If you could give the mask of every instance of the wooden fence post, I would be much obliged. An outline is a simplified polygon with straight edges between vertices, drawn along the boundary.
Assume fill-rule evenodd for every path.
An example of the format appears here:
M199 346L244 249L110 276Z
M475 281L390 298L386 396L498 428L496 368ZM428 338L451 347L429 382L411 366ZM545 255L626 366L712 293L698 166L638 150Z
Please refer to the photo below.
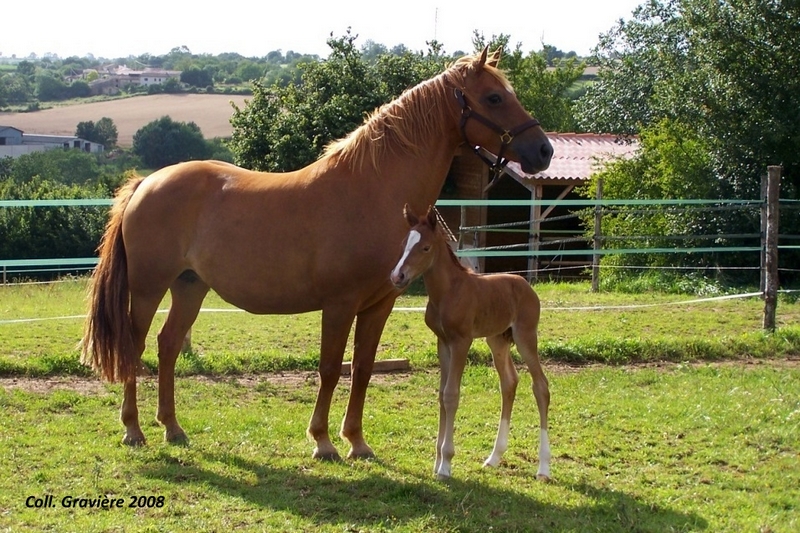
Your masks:
M775 331L777 295L779 285L778 274L778 250L780 181L782 170L782 166L768 166L765 219L761 224L765 228L764 243L764 263L762 272L763 284L763 296L764 302L763 329L770 331Z
M599 264L600 260L600 256L597 252L601 247L602 227L601 229L602 213L602 207L599 202L595 207L594 235L593 240L593 251L595 252L592 257L592 291L596 293L599 289L599 273L600 269ZM597 200L602 200L603 194L603 180L598 178L596 196Z

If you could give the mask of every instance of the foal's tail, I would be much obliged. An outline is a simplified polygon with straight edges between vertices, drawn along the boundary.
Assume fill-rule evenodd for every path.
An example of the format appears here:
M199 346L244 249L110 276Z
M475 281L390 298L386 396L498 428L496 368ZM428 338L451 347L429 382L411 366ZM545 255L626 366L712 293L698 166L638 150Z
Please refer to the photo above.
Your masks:
M122 236L122 225L123 215L131 197L144 178L138 176L128 180L117 192L107 225L99 247L99 261L94 273L88 295L89 308L81 344L81 361L92 368L108 381L126 382L135 378L138 365L138 354L134 346L129 309L130 299L126 253Z

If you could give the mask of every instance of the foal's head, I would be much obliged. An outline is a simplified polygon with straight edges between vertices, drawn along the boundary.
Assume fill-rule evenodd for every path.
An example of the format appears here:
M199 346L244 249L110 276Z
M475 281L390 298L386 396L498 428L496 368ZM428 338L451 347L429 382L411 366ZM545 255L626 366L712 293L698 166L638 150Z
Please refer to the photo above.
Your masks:
M405 239L403 245L403 252L401 258L392 271L390 278L391 282L398 288L405 288L415 279L427 271L432 266L437 254L437 248L442 245L446 245L437 228L437 219L433 207L429 207L425 216L419 218L407 203L404 209L405 217L411 229Z

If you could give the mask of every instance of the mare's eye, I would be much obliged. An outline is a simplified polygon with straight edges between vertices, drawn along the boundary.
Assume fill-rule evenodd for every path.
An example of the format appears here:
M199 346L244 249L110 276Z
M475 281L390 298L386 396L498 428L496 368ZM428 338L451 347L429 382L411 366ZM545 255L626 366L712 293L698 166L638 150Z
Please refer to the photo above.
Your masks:
M427 245L423 247L423 252L426 253L430 252L431 248L431 246L429 245Z
M493 93L487 97L487 101L491 104L493 105L497 105L502 103L502 98L499 94Z

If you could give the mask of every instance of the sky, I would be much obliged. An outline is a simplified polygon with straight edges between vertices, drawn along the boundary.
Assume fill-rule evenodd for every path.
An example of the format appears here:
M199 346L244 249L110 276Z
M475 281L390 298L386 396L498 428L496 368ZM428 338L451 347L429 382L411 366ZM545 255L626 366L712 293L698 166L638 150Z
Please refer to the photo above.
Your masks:
M512 47L520 42L524 53L541 50L543 42L564 51L587 56L598 40L598 35L607 31L621 18L630 20L632 11L645 0L498 0L491 2L440 0L402 0L393 2L332 0L259 2L248 0L224 0L217 2L173 0L136 0L132 2L65 2L61 0L40 0L34 3L17 1L5 2L0 14L0 57L55 54L62 58L91 55L110 59L147 54L155 56L164 55L174 48L185 46L194 54L238 53L246 57L263 57L275 50L327 56L330 50L326 43L331 34L341 38L350 26L358 48L370 40L390 48L402 44L412 51L427 51L426 41L435 39L444 45L444 53L471 52L473 31L478 29L487 39L500 34L509 35Z

